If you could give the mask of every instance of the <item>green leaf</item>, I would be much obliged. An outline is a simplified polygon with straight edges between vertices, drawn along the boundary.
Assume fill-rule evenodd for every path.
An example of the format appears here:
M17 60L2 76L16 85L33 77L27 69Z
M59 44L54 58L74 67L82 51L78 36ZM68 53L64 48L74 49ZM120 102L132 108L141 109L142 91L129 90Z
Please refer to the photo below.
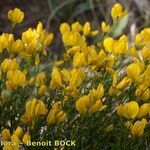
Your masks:
M127 26L129 18L129 16L127 15L125 16L119 20L120 21L115 22L114 27L112 29L111 33L112 37L116 38L117 37L118 37L122 34L124 30Z

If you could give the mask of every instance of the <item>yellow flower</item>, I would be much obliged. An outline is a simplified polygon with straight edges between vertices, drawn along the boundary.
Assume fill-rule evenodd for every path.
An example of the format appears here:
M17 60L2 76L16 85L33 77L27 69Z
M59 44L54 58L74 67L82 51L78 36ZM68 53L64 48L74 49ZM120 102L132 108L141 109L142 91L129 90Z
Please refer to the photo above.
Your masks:
M94 102L90 108L89 112L94 113L95 112L104 110L107 106L108 105L103 105L101 100L97 100L95 103Z
M90 99L92 102L93 99L97 100L102 98L104 94L104 89L103 84L100 83L95 91L95 89L92 89L89 94Z
M67 86L65 89L67 93L67 95L71 95L74 99L77 99L79 96L79 91L76 87L72 85L73 86Z
M62 36L62 40L65 46L77 46L75 45L79 44L80 39L81 37L80 33L73 31L69 31L71 32L65 32Z
M144 60L150 60L150 46L144 46L141 51L142 56Z
M74 69L76 67L81 67L86 65L86 62L85 57L83 52L76 52L73 58L73 65Z
M94 37L98 35L99 31L97 30L93 31L91 31L90 34L93 38Z
M44 95L47 90L47 87L45 85L41 85L38 90L38 94L40 95Z
M98 54L89 62L90 64L95 66L96 67L102 67L100 66L104 65L104 60L106 56L105 52L103 51L105 50L100 50Z
M9 52L14 53L19 53L23 50L24 46L22 40L19 39L15 41L8 47Z
M141 104L138 114L138 118L139 118L143 117L149 113L150 113L150 103L146 103L142 105Z
M141 121L136 121L132 127L131 128L131 134L136 137L141 136L143 135L144 131L145 128L147 124L147 120L143 118Z
M29 85L33 85L35 83L36 79L35 77L31 77L28 82Z
M71 25L72 31L74 31L78 32L82 31L82 27L80 23L78 22L76 22Z
M113 7L111 11L111 15L113 19L114 20L124 16L126 14L126 10L124 11L123 12L123 8L121 4L120 3L116 3Z
M14 41L14 37L13 34L3 33L4 34L0 35L0 54L3 50L4 49L5 49L9 47L12 43Z
M25 145L27 145L28 142L31 141L31 137L29 133L27 131L23 136L22 140Z
M15 135L19 138L21 138L23 134L23 130L20 126L18 127L17 128L14 132L13 135Z
M10 141L11 137L11 134L9 129L3 129L1 134L2 134L3 139L7 141Z
M10 142L8 144L4 145L3 150L16 150L15 145L14 147L14 143Z
M115 56L114 55L110 55L106 57L105 56L104 61L105 63L108 68L113 68L113 66L115 62Z
M90 104L90 100L88 96L83 96L79 98L76 102L76 107L80 114L85 114L89 109Z
M1 70L5 73L9 71L14 71L19 69L19 66L16 60L17 59L12 59L14 60L6 58L1 64Z
M38 100L36 105L36 103L35 112L34 115L36 117L41 115L46 115L48 113L48 110L46 109L46 107L44 103L42 100ZM32 111L32 107L31 107L31 111ZM33 110L34 110L34 107ZM33 106L31 105L31 106Z
M18 24L16 23L21 23L22 22L24 18L24 14L23 11L19 10L21 9L15 8L14 10L10 10L7 15L9 20L13 23Z
M39 85L43 85L44 84L46 79L46 75L45 72L39 72L37 75L36 79L36 83Z
M114 39L110 37L106 37L108 38L105 38L103 43L104 47L107 52L112 52L113 51Z
M48 125L61 122L65 121L67 117L66 115L67 114L63 112L62 109L61 102L59 101L55 103L54 103L51 110L50 111L48 115L46 120L47 124L50 124Z
M131 47L130 50L130 54L135 57L138 58L138 53L135 47Z
M85 78L85 72L80 69L74 69L72 70L71 71L71 76L69 85L78 87L78 85L79 87Z
M91 30L91 26L89 22L86 22L83 27L83 34L86 36L90 34Z
M117 107L117 112L119 116L125 116L123 117L130 119L128 118L132 118L132 119L136 117L137 116L139 111L139 107L138 103L134 101L130 101L130 102L120 105Z
M135 40L135 44L136 44L140 46L149 45L150 33L150 28L144 28L140 33L136 35Z
M60 29L61 34L63 34L67 32L70 32L70 27L67 23L63 23L61 24L59 29Z
M19 144L19 137L17 135L13 134L11 137L11 142L16 144L12 145L16 148L18 148Z
M113 51L114 55L119 55L127 52L128 48L128 41L127 36L123 35L118 39L120 40L115 40L114 42L114 46L113 44L114 48Z
M139 65L135 63L131 63L133 64L128 65L127 70L126 70L128 78L129 78L133 81L136 81L140 75L141 73L141 69Z
M49 33L51 34L45 34L44 41L43 40L43 45L46 46L50 45L52 42L54 37L53 33Z
M125 77L116 85L116 89L123 90L128 86L130 85L131 81L131 80L126 77Z
M103 21L101 24L101 28L104 33L106 33L110 31L110 27L108 23L108 25Z
M50 88L54 89L57 88L61 87L62 85L62 80L60 70L59 72L58 68L54 67L56 68L53 68L51 76Z
M37 41L38 37L36 32L37 31L30 28L29 29L25 31L22 33L22 37L21 38L25 48L24 49L24 50L19 53L20 56L24 58L25 56L25 58L31 56L35 51L38 46L37 45L38 39Z
M47 110L45 105L43 101L39 100L38 100L34 98L34 99L31 100L26 103L25 108L25 112L23 116L22 116L20 120L24 123L27 124L34 123L35 119L40 116L45 115L48 113L48 110Z
M63 82L65 82L67 85L70 80L71 76L71 75L69 71L65 69L63 69L59 72L61 72L61 74Z
M87 46L84 52L83 51L86 61L87 59L87 61L89 65L92 61L97 55L96 49L94 45L90 45L92 46Z
M9 86L10 84L12 88L15 88L19 86L24 86L26 82L26 77L23 72L19 71L21 70L16 70L14 71L9 71L7 72L7 76L8 82L6 82L6 86L8 84Z

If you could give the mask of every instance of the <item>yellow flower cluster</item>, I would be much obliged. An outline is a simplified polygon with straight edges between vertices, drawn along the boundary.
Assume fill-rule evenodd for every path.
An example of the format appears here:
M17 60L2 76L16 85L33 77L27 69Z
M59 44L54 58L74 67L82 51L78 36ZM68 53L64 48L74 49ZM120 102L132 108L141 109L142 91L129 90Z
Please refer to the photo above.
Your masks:
M32 138L37 140L37 135L43 138L52 136L58 129L64 134L66 129L70 128L72 132L70 136L75 135L80 135L80 133L73 133L85 128L89 122L94 120L96 123L104 124L100 133L109 134L112 130L117 133L123 129L116 129L123 122L133 137L143 136L150 124L148 118L150 114L150 28L146 28L141 31L135 36L135 40L132 44L128 44L130 39L124 34L117 38L114 38L111 33L111 30L116 21L119 22L123 16L127 15L127 10L124 9L121 4L117 3L112 8L111 13L113 24L108 24L102 20L98 29L93 29L91 23L86 21L83 25L78 22L73 23L70 25L66 22L61 24L59 29L61 33L64 50L63 54L57 59L49 62L50 55L47 48L53 40L53 34L45 30L41 22L39 22L36 28L30 28L23 32L19 39L15 39L14 33L1 33L0 38L0 106L4 107L2 113L7 113L1 116L8 116L8 112L14 116L14 120L8 117L2 119L4 122L0 131L4 141L8 141L13 144L2 147L5 150L18 150L19 143L22 142L26 145ZM24 20L24 14L20 9L16 8L8 12L8 18L12 23L13 28ZM41 131L41 127L44 130L38 134L35 134L35 130ZM86 125L81 123L87 119ZM94 39L100 39L96 44ZM5 127L13 128L11 131ZM13 142L17 143L14 147ZM91 40L89 43L89 36ZM52 133L47 132L51 130ZM101 35L101 39L98 38ZM100 34L99 31L103 32ZM111 122L108 121L110 118ZM123 133L122 135L127 135Z
M31 137L29 133L27 131L24 135L23 132L24 132L22 128L23 127L18 126L15 130L11 136L11 134L9 129L6 129L6 128L2 130L2 136L5 142L7 142L3 148L3 150L10 150L8 149L13 150L18 150L19 148L19 144L21 139L23 143L26 144L28 140L29 142L31 139Z

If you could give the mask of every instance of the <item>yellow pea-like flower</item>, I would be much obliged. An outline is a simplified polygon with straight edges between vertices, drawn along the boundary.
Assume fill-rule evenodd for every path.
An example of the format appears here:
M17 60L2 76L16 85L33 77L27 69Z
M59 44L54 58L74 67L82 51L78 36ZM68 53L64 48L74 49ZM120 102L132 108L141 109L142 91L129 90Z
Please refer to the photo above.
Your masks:
M124 105L125 109L125 111L123 113L126 118L132 118L132 119L136 117L137 116L139 111L139 107L138 103L134 101L131 101L129 102Z
M50 124L59 123L65 121L67 117L65 112L63 111L62 110L61 102L59 101L55 103L54 103L52 107L52 108L48 114L46 121L48 125L49 124L50 126Z
M71 27L72 31L74 31L78 32L82 31L82 25L78 22L76 22L72 24Z
M116 89L121 90L125 89L126 87L130 85L131 81L131 80L126 77L125 77L116 85Z
M142 56L144 60L150 60L150 46L144 46L141 51Z
M127 52L128 48L128 39L126 35L122 35L119 39L120 40L116 40L114 43L114 48L113 53L116 55L123 54Z
M76 107L80 114L84 114L89 110L90 100L88 96L83 96L79 98L76 102Z
M80 33L79 32L71 31L69 32L65 32L62 36L62 40L65 46L77 46L79 44L81 37Z
M150 103L146 103L142 105L141 104L138 114L138 118L139 118L143 117L149 113L150 113Z
M106 37L108 38L105 38L103 43L104 47L107 52L113 52L114 39L110 37Z
M43 41L44 46L47 46L51 44L53 40L54 36L53 33L48 34L46 37L45 35L44 43Z
M89 94L90 99L92 100L93 99L97 100L102 98L104 94L104 89L103 84L100 83L95 91L95 89L92 89Z
M4 145L3 150L16 150L14 144L15 143L9 142L8 144Z
M9 48L8 47L9 52L14 53L19 53L23 50L24 46L22 40L18 39L19 40L14 41Z
M138 53L135 47L131 47L130 50L130 54L135 57L138 58Z
M73 58L73 65L74 69L76 67L81 67L86 65L86 62L85 57L83 52L79 53L81 52L76 52Z
M134 101L130 101L130 102L123 104L117 107L117 112L119 116L125 116L123 117L130 119L128 118L132 118L132 119L136 117L137 116L139 111L139 107L138 103Z
M16 149L19 145L19 137L17 135L13 134L11 137L11 142L14 143L14 147L16 147Z
M17 70L13 71L8 71L7 73L7 77L8 81L10 81L13 86L14 84L14 88L20 86L24 86L26 82L26 77L23 72L20 71L20 70Z
M89 22L86 22L83 27L83 34L86 36L90 34L91 30L91 26Z
M1 70L5 73L9 71L19 70L17 69L19 69L19 65L16 60L17 59L12 59L14 60L7 58L1 63Z
M125 9L123 12L123 8L121 4L120 3L116 3L113 7L111 11L111 15L114 21L115 20L119 18L124 16L127 12Z
M94 37L98 35L99 31L97 30L93 31L91 31L90 34L93 38Z
M85 78L85 72L80 69L74 69L72 70L71 71L71 76L69 85L78 87L78 85L79 87Z
M142 136L144 132L144 130L147 124L147 120L143 118L141 121L136 121L132 127L131 128L131 134L136 137Z
M147 89L147 90L143 92L141 99L144 99L142 100L146 101L150 99L150 88Z
M1 36L0 34L0 54L3 50L4 49L5 49L10 47L14 40L14 35L12 34L4 33L3 32Z
M65 113L63 111L59 112L56 116L56 120L57 122L61 122L65 121L65 120L67 117L66 113Z
M46 75L45 72L41 71L43 72L39 72L36 77L36 83L39 85L43 85L44 84L46 79Z
M110 31L110 25L108 23L108 25L103 21L101 24L101 28L104 33L106 33Z
M35 77L31 77L28 82L29 85L33 85L35 83L36 79Z
M3 139L7 141L10 141L11 137L11 134L9 129L3 129L1 134L2 134Z
M63 82L67 83L66 84L70 81L71 75L69 71L65 69L63 69L59 72L61 72L61 74Z
M70 26L66 23L62 23L60 26L59 31L60 29L61 34L63 34L67 32L70 32Z
M15 135L19 138L21 138L23 134L23 130L20 126L18 127L17 128L14 132L13 135Z
M43 101L39 100L38 99L37 104L35 108L35 111L34 116L36 117L42 115L46 115L48 112L48 110L47 110L45 105ZM32 109L32 108L31 107L31 109Z
M135 63L131 63L133 64L128 65L127 70L126 70L128 78L129 78L133 81L136 81L140 75L141 73L141 69L139 65Z
M38 94L40 95L44 95L46 93L47 89L46 85L41 85L38 90Z
M32 119L33 117L34 119L36 107L38 100L34 98L31 103L30 110L27 110L28 113L29 111L29 113Z
M102 100L97 100L90 108L89 112L94 113L94 112L104 110L102 109L106 108L106 105L103 105L101 101Z
M140 33L136 35L135 40L135 44L136 44L140 46L142 46L149 45L150 33L150 28L144 28Z
M105 54L104 50L100 50L98 54L92 59L91 58L90 64L96 66L94 67L99 67L103 66L105 62L104 61L106 56L106 52ZM101 61L100 62L100 60L101 60Z
M62 79L60 71L59 72L58 68L54 67L56 68L53 68L52 72L51 77L52 78L50 84L50 88L54 89L57 88L61 87L62 85Z
M21 23L23 21L24 17L24 12L19 9L20 8L15 8L14 10L10 10L7 15L9 20L13 23L18 24L16 23Z
M30 132L26 132L23 136L22 141L26 146L28 142L31 141L31 135L28 133Z

